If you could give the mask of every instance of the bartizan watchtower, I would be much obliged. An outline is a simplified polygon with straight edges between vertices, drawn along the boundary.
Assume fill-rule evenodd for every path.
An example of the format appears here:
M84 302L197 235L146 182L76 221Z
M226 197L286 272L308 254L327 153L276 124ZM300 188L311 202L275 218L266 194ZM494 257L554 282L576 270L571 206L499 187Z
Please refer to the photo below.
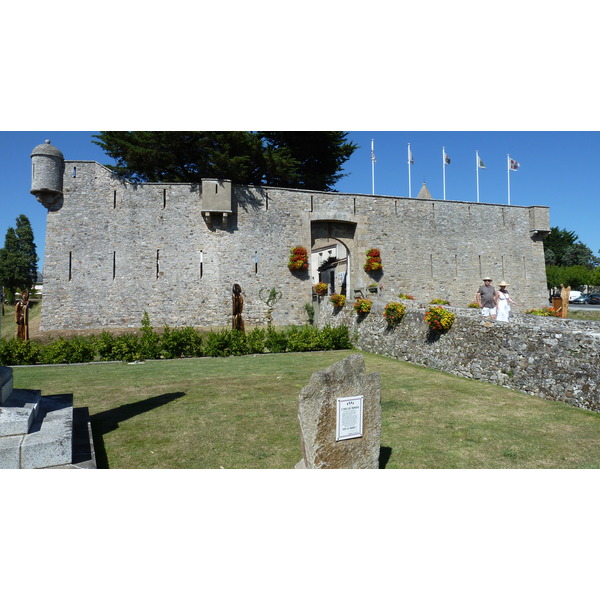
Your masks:
M50 140L46 140L44 144L41 144L35 147L30 155L32 160L32 186L30 191L43 206L50 210L56 210L61 207L63 199L63 186L64 158L62 152L50 143Z

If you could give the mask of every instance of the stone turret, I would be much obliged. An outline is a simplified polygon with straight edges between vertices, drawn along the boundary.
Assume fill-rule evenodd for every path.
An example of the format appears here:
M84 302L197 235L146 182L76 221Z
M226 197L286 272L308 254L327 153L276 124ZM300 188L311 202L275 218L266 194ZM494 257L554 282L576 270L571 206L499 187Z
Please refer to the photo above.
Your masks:
M40 144L33 149L31 154L32 164L32 184L30 192L41 203L49 210L57 210L62 206L63 194L63 184L64 158L62 152L50 143L50 140L46 140L44 144Z

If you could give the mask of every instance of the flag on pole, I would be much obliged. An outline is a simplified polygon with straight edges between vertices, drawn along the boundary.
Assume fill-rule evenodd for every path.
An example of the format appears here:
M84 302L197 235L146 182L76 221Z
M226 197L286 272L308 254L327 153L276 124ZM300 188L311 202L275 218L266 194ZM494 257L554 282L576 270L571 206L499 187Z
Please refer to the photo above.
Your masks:
M478 168L485 169L486 169L486 167L482 160L478 156Z
M414 161L412 152L409 144L408 153L408 158L409 164L414 164Z
M450 158L444 151L444 163L445 165L449 165L451 162Z
M373 163L376 162L376 158L374 150L374 140L372 140L371 151L371 159Z
M515 171L517 171L520 166L520 164L516 161L511 158L509 158L509 166L510 170Z

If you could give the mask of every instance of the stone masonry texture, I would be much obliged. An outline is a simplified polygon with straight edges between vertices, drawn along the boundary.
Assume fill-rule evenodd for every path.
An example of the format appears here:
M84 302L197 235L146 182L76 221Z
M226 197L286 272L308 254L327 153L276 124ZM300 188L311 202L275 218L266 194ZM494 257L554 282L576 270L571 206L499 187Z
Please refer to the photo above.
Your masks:
M232 284L240 284L244 297L244 319L247 324L264 325L268 307L259 299L260 291L275 288L283 294L273 310L274 325L301 324L308 320L304 305L312 300L312 282L308 274L293 274L287 267L291 247L302 245L310 249L317 240L328 238L344 243L349 253L349 292L375 282L390 292L445 298L455 306L467 306L484 276L510 281L511 290L524 306L533 307L548 303L541 232L549 230L548 208L540 206L512 206L261 187L231 186L231 212L203 212L203 195L206 205L215 180L195 184L129 183L96 162L67 160L64 164L63 197L60 208L48 212L41 330L139 327L145 311L154 326L224 327L230 325ZM374 277L362 270L367 249L380 248L384 271Z
M514 315L509 323L485 321L479 314L479 310L445 307L458 315L447 333L432 335L423 319L427 306L416 301L380 296L374 300L371 311L366 317L358 318L349 302L342 310L334 310L330 302L321 302L319 326L346 324L352 332L353 343L359 349L433 368L460 376L485 381L552 400L564 402L580 408L600 412L600 323L521 314ZM407 308L402 320L395 328L389 328L383 316L383 310L388 301L404 303Z

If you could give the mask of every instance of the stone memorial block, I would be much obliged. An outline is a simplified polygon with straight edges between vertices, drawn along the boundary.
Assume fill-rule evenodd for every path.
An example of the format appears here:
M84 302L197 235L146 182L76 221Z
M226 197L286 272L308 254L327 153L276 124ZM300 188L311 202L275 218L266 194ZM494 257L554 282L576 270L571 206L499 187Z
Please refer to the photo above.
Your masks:
M300 391L298 415L301 433L303 458L295 468L379 468L381 420L381 393L379 373L366 374L363 355L353 354L322 371L313 373L307 386Z

